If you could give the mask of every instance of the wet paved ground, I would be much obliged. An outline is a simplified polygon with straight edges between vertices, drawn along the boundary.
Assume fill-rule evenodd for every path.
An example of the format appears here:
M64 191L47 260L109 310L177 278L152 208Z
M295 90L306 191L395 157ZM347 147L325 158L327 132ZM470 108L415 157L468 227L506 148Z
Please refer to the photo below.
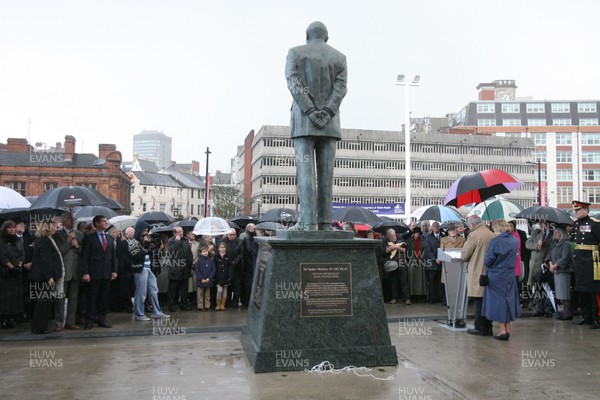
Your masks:
M90 331L70 331L43 336L28 334L28 325L22 323L17 330L0 331L2 399L29 399L39 396L57 399L160 399L181 400L204 399L410 399L418 400L463 399L600 399L600 332L547 318L520 318L513 324L510 341L503 342L487 337L477 337L448 329L437 323L436 319L444 319L445 309L439 305L416 304L412 306L386 304L391 338L398 351L399 366L333 372L286 372L255 374L250 367L240 346L240 326L245 322L245 312L239 309L222 312L176 312L170 323L135 322L128 314L110 314L112 329L95 328ZM363 327L357 327L357 335Z

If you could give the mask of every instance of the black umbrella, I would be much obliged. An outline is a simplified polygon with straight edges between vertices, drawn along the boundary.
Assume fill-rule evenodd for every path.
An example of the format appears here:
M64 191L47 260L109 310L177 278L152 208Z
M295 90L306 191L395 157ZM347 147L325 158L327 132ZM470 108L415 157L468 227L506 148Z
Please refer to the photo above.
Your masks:
M94 217L98 215L104 215L108 219L115 217L118 214L110 208L103 206L96 206L90 205L92 206L86 206L78 207L73 213L74 218Z
M241 227L235 223L231 221L227 221L227 222L231 228L233 228L237 230L238 231L242 230L241 229Z
M240 216L232 218L229 221L234 223L240 227L245 229L246 225L250 223L256 224L259 220L257 218L250 216Z
M363 208L357 207L348 207L346 208L341 208L334 211L332 218L339 221L359 223L368 224L374 226L382 222L381 218L371 211Z
M536 221L553 222L558 224L562 224L573 225L573 221L571 217L564 211L553 207L545 206L534 206L526 209L517 214L515 218L524 218L530 220Z
M173 228L173 227L160 223L158 223L149 230L149 234L154 235L152 234L167 233L172 234Z
M182 220L176 221L168 225L172 228L174 228L178 226L181 227L185 230L189 229L193 229L198 221L199 220L185 219L187 220Z
M174 222L174 218L168 214L164 212L160 211L151 211L143 213L139 216L138 220L142 220L149 224L164 223L169 224Z
M382 222L377 224L373 227L373 231L385 234L386 233L388 229L393 229L398 233L403 233L408 231L409 229L410 228L403 223L399 221L384 221Z
M4 210L0 212L0 221L11 220L18 220L22 221L26 223L32 223L39 222L47 220L52 220L55 216L59 216L66 212L66 209L49 208L43 208L32 210L29 208L16 208Z
M290 225L296 223L298 220L298 212L292 209L288 208L276 208L268 211L260 218L258 222L275 222L286 225Z
M40 195L30 207L31 210L43 208L65 208L72 209L72 207L93 205L109 207L114 206L114 202L95 190L88 187L80 186L66 186L49 190Z

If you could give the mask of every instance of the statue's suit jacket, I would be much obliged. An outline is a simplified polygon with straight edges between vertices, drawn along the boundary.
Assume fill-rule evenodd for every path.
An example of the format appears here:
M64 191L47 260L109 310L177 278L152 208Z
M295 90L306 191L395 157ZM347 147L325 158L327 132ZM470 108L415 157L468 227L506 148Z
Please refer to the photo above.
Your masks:
M310 40L307 44L290 49L288 53L285 71L288 87L294 100L291 110L291 138L307 136L321 136L341 139L341 132L339 112L339 108L347 90L347 76L346 57L341 53L321 40ZM314 107L318 109L329 108L335 115L324 129L320 129L312 123L306 112Z

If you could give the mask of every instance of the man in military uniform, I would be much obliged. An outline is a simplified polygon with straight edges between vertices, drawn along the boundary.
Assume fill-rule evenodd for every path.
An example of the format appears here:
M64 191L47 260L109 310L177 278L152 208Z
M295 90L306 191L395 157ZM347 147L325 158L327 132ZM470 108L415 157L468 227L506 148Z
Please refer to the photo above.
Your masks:
M573 323L577 325L589 324L591 329L600 329L600 322L598 300L600 292L600 221L588 216L590 203L578 201L572 201L573 207L577 220L574 224L574 229L573 239L575 243L575 250L573 256L573 260L575 271L576 285L575 290L580 293L582 313L582 319Z

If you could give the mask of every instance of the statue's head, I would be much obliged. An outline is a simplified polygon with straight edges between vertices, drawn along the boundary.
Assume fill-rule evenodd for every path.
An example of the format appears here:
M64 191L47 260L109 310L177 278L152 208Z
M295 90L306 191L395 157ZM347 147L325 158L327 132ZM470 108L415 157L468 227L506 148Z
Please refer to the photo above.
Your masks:
M321 39L327 42L328 38L328 32L326 26L321 21L316 21L311 23L308 27L306 31L306 37L307 41L317 39Z

